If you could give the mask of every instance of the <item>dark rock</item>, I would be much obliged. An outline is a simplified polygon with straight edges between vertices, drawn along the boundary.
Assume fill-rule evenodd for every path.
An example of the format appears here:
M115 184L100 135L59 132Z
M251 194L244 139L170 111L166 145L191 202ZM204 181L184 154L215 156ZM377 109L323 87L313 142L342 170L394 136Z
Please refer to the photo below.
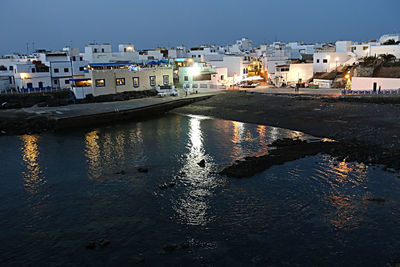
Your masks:
M123 170L120 171L115 173L116 174L124 175L127 173Z
M205 160L203 159L197 164L201 167L205 167Z
M190 247L189 243L182 243L181 246L182 249L188 249Z
M173 187L177 184L175 182L171 182L168 184L169 187Z
M100 239L99 242L100 247L105 247L109 245L110 245L111 242L109 240L105 239Z
M163 247L163 248L165 252L171 252L177 249L178 246L175 244L169 244Z
M85 245L86 248L89 249L95 249L96 247L96 243L93 241L88 241Z
M383 198L367 198L364 200L368 201L380 203L384 203L386 200Z
M137 170L139 171L137 172L146 173L149 171L148 168L143 167L139 167Z
M164 184L160 184L158 187L163 190L169 189L168 188L168 186L165 182Z

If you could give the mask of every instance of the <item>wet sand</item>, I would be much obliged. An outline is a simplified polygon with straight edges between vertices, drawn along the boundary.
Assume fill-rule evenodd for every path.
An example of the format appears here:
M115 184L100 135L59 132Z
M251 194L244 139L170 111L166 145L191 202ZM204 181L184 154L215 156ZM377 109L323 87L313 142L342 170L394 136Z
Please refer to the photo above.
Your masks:
M219 94L207 100L194 103L174 110L176 113L205 115L230 120L274 126L300 131L318 137L325 137L340 141L355 141L375 145L395 151L400 149L400 104L382 104L362 103L341 101L335 97L280 95L275 95L241 91L228 91L223 94Z

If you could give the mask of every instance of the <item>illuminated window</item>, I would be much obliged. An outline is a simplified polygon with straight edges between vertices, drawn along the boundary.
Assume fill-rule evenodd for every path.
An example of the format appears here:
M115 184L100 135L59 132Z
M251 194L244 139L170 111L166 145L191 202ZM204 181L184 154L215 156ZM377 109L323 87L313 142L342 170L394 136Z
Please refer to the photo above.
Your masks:
M125 78L116 78L116 85L119 86L125 85Z
M133 77L133 86L134 88L138 88L139 86L139 77Z
M184 76L184 81L188 81L188 76Z
M96 87L105 87L105 80L103 79L96 79L95 82Z
M163 75L163 84L165 85L169 85L169 75Z
M151 76L149 77L150 79L150 86L156 86L156 76Z

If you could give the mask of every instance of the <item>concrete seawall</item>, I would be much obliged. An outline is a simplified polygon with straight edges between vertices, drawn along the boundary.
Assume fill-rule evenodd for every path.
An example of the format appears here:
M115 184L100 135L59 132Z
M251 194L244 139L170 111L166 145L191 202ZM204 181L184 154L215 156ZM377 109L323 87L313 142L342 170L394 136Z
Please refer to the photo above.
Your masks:
M75 116L58 118L53 118L54 122L54 130L58 131L59 130L71 128L80 128L89 126L102 125L109 123L125 121L138 120L142 119L156 116L167 112L175 108L181 107L195 102L204 100L208 99L214 95L204 95L206 96L189 97L152 105L125 110L116 110L112 112L95 113L88 115Z
M124 121L133 120L139 120L160 115L170 110L213 97L217 93L209 93L207 94L197 94L184 97L162 97L164 98L155 97L109 102L80 104L52 107L32 107L28 108L0 110L0 135L15 135L46 132L49 131L58 131L73 128L81 128L107 124Z

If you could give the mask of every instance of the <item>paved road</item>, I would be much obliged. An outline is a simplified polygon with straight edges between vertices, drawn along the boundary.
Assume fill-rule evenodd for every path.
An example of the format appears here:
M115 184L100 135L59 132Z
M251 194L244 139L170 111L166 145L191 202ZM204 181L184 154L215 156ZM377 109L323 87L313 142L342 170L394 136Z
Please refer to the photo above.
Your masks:
M335 97L340 95L341 89L333 88L327 89L329 88L314 89L304 88L300 88L298 92L297 91L296 93L294 88L274 88L266 86L260 86L256 88L241 88L238 90L244 90L248 92L255 92L267 94L283 94L304 95L309 95L328 96Z

